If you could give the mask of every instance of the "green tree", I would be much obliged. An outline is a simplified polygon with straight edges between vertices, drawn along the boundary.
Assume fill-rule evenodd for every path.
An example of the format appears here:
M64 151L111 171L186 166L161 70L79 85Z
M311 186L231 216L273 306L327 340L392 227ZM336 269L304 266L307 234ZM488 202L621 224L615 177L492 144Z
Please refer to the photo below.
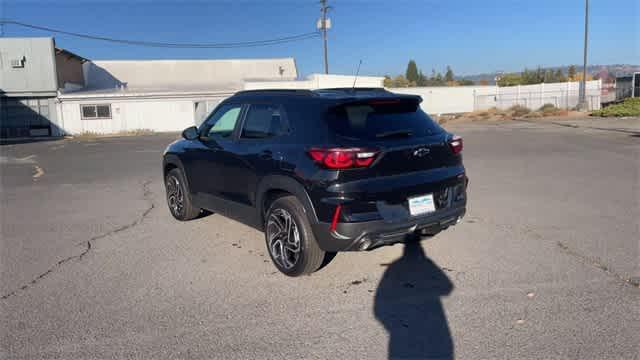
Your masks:
M555 82L565 82L566 80L566 79L561 69L557 69L555 72L554 77Z
M394 82L393 81L389 75L385 75L384 77L383 84L384 87L393 87Z
M461 79L463 80L459 80L458 83L461 86L468 86L475 85L474 81L467 79Z
M435 77L434 85L437 86L443 86L444 84L444 80L441 73L438 72Z
M428 82L428 80L426 76L425 76L421 70L420 69L417 84L417 86L427 86Z
M532 80L533 76L530 70L526 68L525 68L523 72L521 73L520 78L520 84L523 85L530 84L530 83Z
M534 80L535 80L534 84L536 84L543 83L545 80L545 70L543 70L539 65L535 72L535 76Z
M408 87L410 83L403 75L398 75L392 80L393 82L393 87Z
M414 60L410 60L407 66L405 77L409 82L417 82L419 79L419 74L417 66Z
M526 85L533 84L538 84L544 82L545 78L545 73L540 66L535 70L530 70L525 68L525 69L521 75L522 84Z
M576 79L576 75L577 73L575 65L570 65L568 69L568 76L569 80L574 80Z
M450 82L454 81L454 74L450 66L447 66L446 72L445 75L445 82Z
M512 86L519 85L523 84L523 78L522 74L512 73L508 74L503 74L497 82L499 86Z

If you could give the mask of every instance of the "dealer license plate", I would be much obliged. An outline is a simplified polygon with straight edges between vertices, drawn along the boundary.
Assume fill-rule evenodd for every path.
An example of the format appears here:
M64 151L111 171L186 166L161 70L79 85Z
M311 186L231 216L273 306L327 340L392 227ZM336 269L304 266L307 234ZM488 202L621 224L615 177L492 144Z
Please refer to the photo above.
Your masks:
M428 213L433 212L436 210L434 201L433 194L429 194L420 196L408 198L409 210L411 215L414 216Z

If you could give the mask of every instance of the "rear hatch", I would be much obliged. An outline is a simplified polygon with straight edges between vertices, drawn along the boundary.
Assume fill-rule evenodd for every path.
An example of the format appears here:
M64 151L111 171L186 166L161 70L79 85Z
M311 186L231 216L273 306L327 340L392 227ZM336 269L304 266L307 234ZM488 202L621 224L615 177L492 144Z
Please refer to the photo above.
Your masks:
M368 167L341 171L339 178L342 182L374 177L395 175L459 165L461 161L460 155L454 153L449 144L452 136L443 129L419 108L419 98L415 98L383 99L370 99L351 102L334 107L328 113L328 124L334 137L334 141L339 147L368 149L376 152L376 160Z
M353 200L343 208L346 221L361 221L381 215L385 219L408 217L408 199L415 196L433 194L437 209L451 205L449 197L457 186L464 181L461 154L452 147L453 135L444 130L419 108L420 99L416 97L395 99L368 99L341 104L329 110L327 121L334 137L333 142L338 148L351 149L360 149L365 153L375 152L375 159L367 166L340 170L335 182L328 188L329 192L338 192ZM444 198L443 203L438 203L437 198Z

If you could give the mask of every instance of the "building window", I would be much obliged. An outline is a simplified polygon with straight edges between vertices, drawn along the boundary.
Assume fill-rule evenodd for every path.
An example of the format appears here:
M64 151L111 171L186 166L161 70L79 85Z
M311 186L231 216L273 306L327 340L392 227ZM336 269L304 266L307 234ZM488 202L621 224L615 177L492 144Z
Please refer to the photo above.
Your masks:
M111 119L111 104L102 104L100 105L81 105L81 113L82 119L86 120L101 119Z

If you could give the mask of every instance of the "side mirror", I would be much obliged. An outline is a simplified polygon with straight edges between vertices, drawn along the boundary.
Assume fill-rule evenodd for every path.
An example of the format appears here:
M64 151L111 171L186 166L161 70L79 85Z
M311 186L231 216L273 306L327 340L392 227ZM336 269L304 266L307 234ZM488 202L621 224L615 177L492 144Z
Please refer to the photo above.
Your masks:
M197 127L193 126L191 126L183 130L182 135L183 138L189 140L194 140L198 139L199 135Z

